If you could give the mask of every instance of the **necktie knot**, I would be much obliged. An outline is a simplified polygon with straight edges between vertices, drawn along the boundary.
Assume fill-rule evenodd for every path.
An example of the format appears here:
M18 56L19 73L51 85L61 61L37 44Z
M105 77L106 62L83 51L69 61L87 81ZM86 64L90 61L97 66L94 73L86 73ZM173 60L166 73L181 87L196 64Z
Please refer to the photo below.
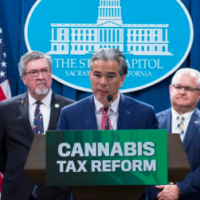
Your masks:
M177 116L177 120L184 121L185 118L182 116Z
M109 108L104 106L102 107L101 108L101 109L103 116L107 116L108 110Z
M38 104L39 106L43 103L41 101L37 101L35 102L37 106Z

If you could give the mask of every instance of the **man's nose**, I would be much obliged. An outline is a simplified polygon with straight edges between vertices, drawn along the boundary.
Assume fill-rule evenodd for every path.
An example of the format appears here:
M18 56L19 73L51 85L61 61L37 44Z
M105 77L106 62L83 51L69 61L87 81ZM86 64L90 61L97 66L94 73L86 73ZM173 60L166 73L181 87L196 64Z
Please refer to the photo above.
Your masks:
M44 76L41 71L37 72L39 73L37 78L39 79L43 79L44 77Z
M105 77L101 77L100 84L103 85L107 85L107 81Z
M179 93L184 94L185 94L185 88L181 88L179 91Z

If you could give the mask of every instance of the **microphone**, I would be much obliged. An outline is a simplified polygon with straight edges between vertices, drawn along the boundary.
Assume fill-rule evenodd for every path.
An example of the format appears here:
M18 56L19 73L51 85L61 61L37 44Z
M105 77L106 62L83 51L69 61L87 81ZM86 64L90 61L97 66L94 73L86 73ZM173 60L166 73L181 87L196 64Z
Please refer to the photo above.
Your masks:
M107 99L109 103L109 107L110 107L113 100L113 96L112 95L108 95L107 98Z
M109 106L104 108L105 111L108 111L108 108L111 107L111 104L113 100L113 96L112 95L108 95L107 97L108 103L109 101ZM106 121L105 130L109 130L109 112L107 115ZM110 110L109 109L109 111L110 111Z

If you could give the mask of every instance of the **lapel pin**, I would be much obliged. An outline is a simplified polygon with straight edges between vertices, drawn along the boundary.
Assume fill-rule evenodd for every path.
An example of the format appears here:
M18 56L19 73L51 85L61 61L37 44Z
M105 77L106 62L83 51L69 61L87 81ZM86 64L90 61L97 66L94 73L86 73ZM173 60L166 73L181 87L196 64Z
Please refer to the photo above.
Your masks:
M24 105L24 100L21 100L21 105Z
M55 108L59 108L60 107L59 104L55 104Z
M199 121L194 121L194 122L196 125L199 124Z
M132 114L128 111L125 112L130 115Z

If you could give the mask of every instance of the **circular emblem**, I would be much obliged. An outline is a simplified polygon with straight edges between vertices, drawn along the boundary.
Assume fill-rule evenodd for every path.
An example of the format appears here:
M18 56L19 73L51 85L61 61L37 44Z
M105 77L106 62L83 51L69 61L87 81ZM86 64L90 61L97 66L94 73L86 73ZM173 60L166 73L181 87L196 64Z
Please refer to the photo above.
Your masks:
M148 87L162 80L174 72L185 60L190 50L193 40L193 27L191 19L188 12L183 4L180 0L169 0L165 1L155 0L130 0L75 0L71 1L61 0L37 0L31 10L26 21L25 32L25 36L26 44L29 50L38 50L47 53L52 56L53 62L53 78L62 83L73 88L85 91L91 91L89 76L89 60L95 51L102 48L116 48L121 50L125 56L128 68L128 73L124 83L120 90L123 92L130 92Z

